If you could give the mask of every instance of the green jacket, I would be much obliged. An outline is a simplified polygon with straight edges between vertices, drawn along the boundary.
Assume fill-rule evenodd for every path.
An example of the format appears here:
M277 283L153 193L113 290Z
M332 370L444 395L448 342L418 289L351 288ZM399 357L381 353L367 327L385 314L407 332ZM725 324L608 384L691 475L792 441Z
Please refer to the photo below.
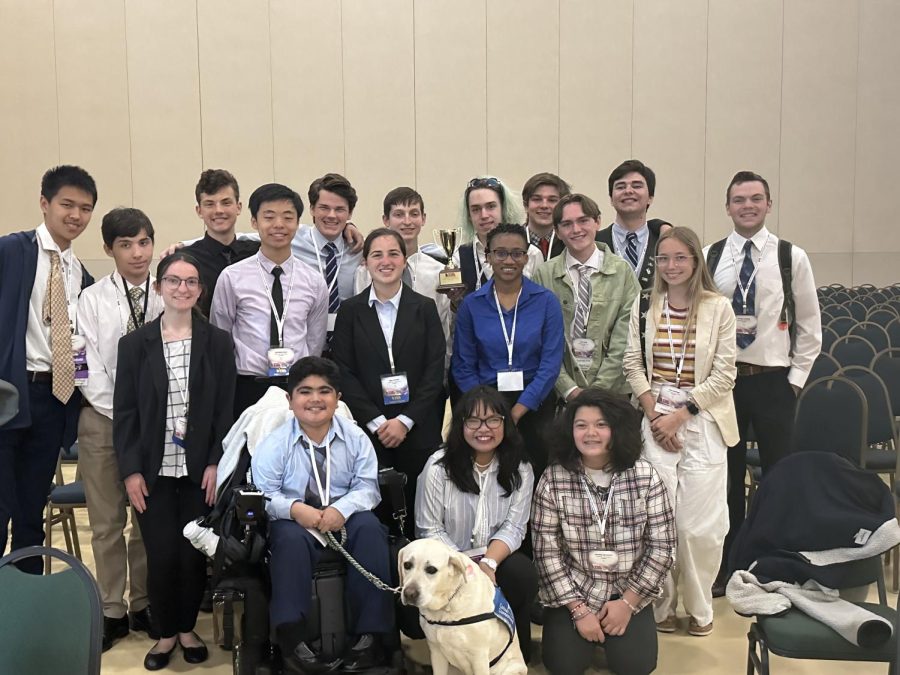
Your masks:
M567 256L565 252L538 266L532 279L552 291L561 303L566 333L566 351L555 387L559 396L564 397L574 387L596 387L623 394L630 392L623 371L623 357L628 338L630 313L640 288L633 271L627 262L615 254L604 243L597 243L597 248L603 252L603 262L600 271L591 277L592 303L587 326L587 336L597 344L592 365L586 372L582 372L575 363L571 350L571 331L575 310L575 290L571 276L566 268Z

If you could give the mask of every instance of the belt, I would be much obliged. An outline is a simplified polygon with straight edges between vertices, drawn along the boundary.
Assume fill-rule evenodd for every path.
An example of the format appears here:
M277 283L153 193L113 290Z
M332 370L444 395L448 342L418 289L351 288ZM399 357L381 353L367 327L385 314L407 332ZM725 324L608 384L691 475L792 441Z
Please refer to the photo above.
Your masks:
M52 372L46 371L47 372L26 371L27 381L34 383L51 384L53 379Z
M789 368L782 366L764 366L739 362L736 364L738 376L751 376L766 373L783 371L787 371Z

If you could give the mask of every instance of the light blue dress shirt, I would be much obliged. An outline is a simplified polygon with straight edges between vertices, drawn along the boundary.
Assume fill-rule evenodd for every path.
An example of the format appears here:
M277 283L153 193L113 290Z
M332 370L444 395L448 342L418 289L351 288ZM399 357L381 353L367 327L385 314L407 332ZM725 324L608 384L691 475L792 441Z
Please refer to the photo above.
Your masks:
M314 225L301 225L292 241L292 251L295 256L321 274L324 278L326 255L323 249L330 240L323 236ZM333 241L337 249L337 261L339 265L337 275L338 295L342 301L355 295L355 281L356 273L362 259L362 252L352 253L347 246L342 234Z
M254 483L267 497L266 510L272 520L291 520L290 509L295 501L304 502L307 487L312 476L310 452L300 443L302 437L309 442L296 418L279 427L263 440L254 453L251 464ZM345 519L358 512L372 510L381 500L379 487L377 458L373 445L364 432L350 420L336 415L326 437L330 445L330 505L340 512ZM325 475L319 475L324 488L326 479Z
M626 257L625 252L627 245L626 237L631 231L614 221L612 227L612 231L615 248L615 253L630 263ZM643 226L634 232L637 234L638 270L640 268L644 260L649 239L649 229L645 221Z

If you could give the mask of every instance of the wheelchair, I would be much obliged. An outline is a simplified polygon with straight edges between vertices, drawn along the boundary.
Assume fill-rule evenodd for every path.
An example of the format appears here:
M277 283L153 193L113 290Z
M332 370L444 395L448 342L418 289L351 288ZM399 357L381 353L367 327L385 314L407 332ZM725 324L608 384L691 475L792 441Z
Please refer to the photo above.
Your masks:
M213 618L215 643L232 652L233 675L278 675L282 673L281 658L269 620L269 600L271 593L267 563L266 535L268 522L263 495L253 486L250 474L250 455L245 446L232 475L220 488L216 507L206 520L220 539L213 561ZM344 581L348 564L339 552L327 547L322 554L313 574L313 594L308 624L318 632L308 643L327 661L342 657L351 646L348 633ZM407 476L390 468L378 471L382 502L374 512L389 529L389 551L393 562L390 583L394 588L399 584L396 561L399 549L407 542L402 533L406 515L403 489ZM389 655L389 665L370 672L374 675L392 675L404 671L399 628L385 636L383 647ZM394 625L412 622L410 615L400 611ZM420 630L417 624L404 632L416 634Z

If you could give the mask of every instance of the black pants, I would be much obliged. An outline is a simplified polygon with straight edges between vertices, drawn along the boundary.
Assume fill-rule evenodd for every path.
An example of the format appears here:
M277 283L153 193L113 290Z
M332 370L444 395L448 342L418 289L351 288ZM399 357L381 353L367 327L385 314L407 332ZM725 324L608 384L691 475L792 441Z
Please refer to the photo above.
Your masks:
M148 595L163 638L171 637L178 633L187 633L194 629L206 584L206 559L182 534L183 527L188 522L209 513L204 491L187 477L178 478L158 477L146 500L147 509L137 517L145 545L148 569L147 577Z
M534 485L536 486L548 463L548 448L547 439L552 432L552 427L555 415L556 403L555 393L551 392L537 410L529 410L519 421L517 427L522 437L526 456L532 465L534 476ZM502 392L511 408L517 401L521 392Z
M270 386L279 386L285 389L286 381L284 386L280 382L265 380L257 380L255 376L237 375L236 386L234 400L234 419L237 420L240 415L248 408L256 403L263 397Z
M10 520L13 524L10 551L41 544L44 540L43 515L63 440L66 421L66 406L53 396L51 383L30 382L27 389L32 423L29 428L0 430L0 557L6 550ZM16 564L23 571L33 574L42 574L44 561L37 555Z
M601 646L605 649L609 667L612 672L623 675L643 675L656 670L658 650L656 627L651 605L632 617L623 636L606 636L603 645L588 641L581 637L571 620L567 607L547 608L544 614L542 648L544 666L554 675L580 675L590 666L595 647Z
M406 519L404 529L404 535L411 540L415 538L415 514L414 509L417 479L429 457L437 448L418 448L407 447L405 443L395 448L385 448L379 443L375 443L377 449L379 467L392 467L399 472L404 473L407 478L404 488L404 499L406 507ZM385 493L382 498L381 508L378 514L391 518L393 507Z
M538 579L536 570L531 560L521 552L516 551L506 558L498 567L496 574L497 583L509 603L515 618L517 635L520 648L526 664L529 662L531 650L531 634L530 611L538 591Z
M760 454L763 476L778 461L790 453L791 449L796 401L796 395L787 378L787 368L782 370L738 377L733 392L739 431L741 438L738 444L728 449L728 500L730 527L724 543L722 570L726 570L731 546L745 518L746 503L744 489L746 469L746 442L748 427L752 424Z

